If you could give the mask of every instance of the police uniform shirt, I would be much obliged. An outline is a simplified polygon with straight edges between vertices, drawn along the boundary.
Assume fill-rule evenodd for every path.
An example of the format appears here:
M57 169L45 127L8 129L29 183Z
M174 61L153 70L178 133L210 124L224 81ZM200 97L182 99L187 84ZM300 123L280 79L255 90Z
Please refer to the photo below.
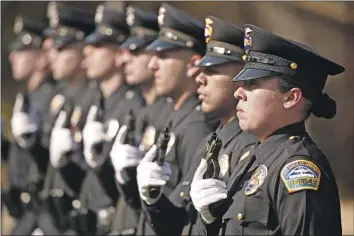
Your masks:
M172 101L170 98L158 97L155 102L144 107L139 114L136 121L136 139L140 150L146 152L155 142L159 134L163 129L164 120L169 116L173 109L172 105ZM121 198L117 205L117 210L112 230L115 231L131 230L136 228L140 218L141 208L141 201L139 196L136 178L136 172L132 170L130 174L128 171L128 179L126 180L126 184L122 185L116 182Z
M165 161L170 163L172 174L170 179L167 183L164 189L164 195L169 196L174 190L178 184L182 182L182 177L186 175L192 161L196 148L202 142L206 136L216 129L219 123L220 122L213 117L209 117L201 111L200 102L197 97L197 95L192 95L186 100L178 110L175 110L165 124L165 127L171 125L170 132L171 137L169 142ZM139 227L145 227L146 234L155 234L151 229L149 223L146 221L144 226L139 225ZM150 207L143 203L143 208L148 219L150 213L149 208Z
M123 84L120 88L113 92L111 96L105 98L104 105L103 122L106 128L106 134L102 151L100 158L106 159L105 163L100 167L96 169L90 169L87 174L83 182L80 194L80 201L89 209L97 213L101 209L107 208L116 204L119 194L116 188L115 179L115 175L113 167L110 163L109 158L109 153L113 144L115 136L121 124L118 122L117 116L121 111L121 104L127 102L126 95L129 91L129 87Z
M184 235L185 235L190 231L193 236L199 231L197 226L194 226L197 215L197 213L193 207L191 201L189 194L190 190L190 185L193 179L195 171L200 163L200 159L206 154L206 150L205 146L212 135L208 135L199 146L192 160L187 174L171 194L168 199L164 196L156 204L149 207L150 216L150 220L154 227L154 228L158 235L164 235L171 231L175 235L181 235L182 228L185 224ZM237 117L230 122L230 123L225 126L220 125L216 131L223 144L219 156L220 174L219 178L226 182L239 159L257 142L255 137L244 132L240 129ZM169 215L174 215L176 220L172 221L167 220Z
M209 235L217 235L220 229L221 235L342 235L341 228L340 202L336 182L327 158L318 148L305 131L305 123L301 122L286 126L278 130L261 143L257 145L248 157L240 161L234 170L227 186L232 197L231 205L222 217L222 223L218 220L210 225L204 225L204 231Z
M50 100L51 93L56 85L51 78L47 78L34 90L28 93L30 105L29 111L29 115L39 128L35 142L29 149L22 148L18 144L14 143L11 144L9 159L10 178L10 182L16 186L23 188L29 183L39 181L44 177L48 160L49 160L46 151L40 143L42 123L43 118L47 112L47 101Z

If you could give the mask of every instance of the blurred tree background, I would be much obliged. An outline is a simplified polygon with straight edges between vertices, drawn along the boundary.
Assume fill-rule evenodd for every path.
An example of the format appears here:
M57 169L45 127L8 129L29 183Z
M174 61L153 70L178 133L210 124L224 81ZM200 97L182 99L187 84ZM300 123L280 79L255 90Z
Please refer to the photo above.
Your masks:
M282 36L303 42L317 51L322 55L341 64L346 68L346 72L328 80L324 91L337 101L337 114L334 119L328 120L312 117L308 120L307 125L310 134L330 160L340 188L341 200L352 199L354 195L354 182L353 171L354 167L353 136L353 111L354 67L353 61L354 49L354 2L249 2L195 1L185 2L179 1L173 2L169 0L170 4L183 9L189 13L202 19L209 14L231 22L242 27L246 22L259 26ZM1 1L1 8L1 50L1 95L2 115L8 125L11 114L11 107L20 84L15 84L12 79L8 59L8 43L14 38L13 27L13 21L16 15L23 14L34 19L45 20L47 1L33 1L29 2L21 1ZM120 8L125 5L132 4L142 8L156 11L161 3L156 1L140 1L118 2L111 1L105 4L113 7ZM93 11L100 2L88 1L71 1L66 3ZM351 219L345 218L352 227L349 233L353 235L353 206L351 203Z

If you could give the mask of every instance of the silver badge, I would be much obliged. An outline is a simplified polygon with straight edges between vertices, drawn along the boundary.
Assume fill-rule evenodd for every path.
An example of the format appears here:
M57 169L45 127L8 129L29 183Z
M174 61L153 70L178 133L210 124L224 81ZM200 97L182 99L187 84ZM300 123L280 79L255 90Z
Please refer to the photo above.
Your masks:
M54 96L51 102L50 109L51 109L50 111L52 115L56 115L60 109L61 109L64 103L65 99L65 97L59 94L58 94Z
M224 154L220 156L219 156L218 160L220 167L220 176L218 177L222 177L225 176L225 175L229 169L229 162L230 160L229 155L225 154Z
M268 171L267 167L265 165L261 165L255 170L247 184L244 191L245 195L250 195L256 192L256 191L263 183L267 175Z

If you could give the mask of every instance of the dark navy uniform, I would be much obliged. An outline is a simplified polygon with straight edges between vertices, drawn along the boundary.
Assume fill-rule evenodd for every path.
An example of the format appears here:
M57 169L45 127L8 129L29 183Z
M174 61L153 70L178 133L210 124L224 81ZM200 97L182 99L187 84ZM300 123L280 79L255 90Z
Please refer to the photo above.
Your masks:
M50 112L45 123L46 127L45 131L47 139L43 139L44 143L49 146L48 141L59 111L65 107L70 107L68 115L70 119L70 123L74 142L74 149L69 156L69 163L60 169L54 169L50 166L47 176L45 189L43 194L47 200L47 207L43 210L39 220L39 226L45 234L58 234L68 228L68 223L66 218L66 214L71 205L71 201L77 196L87 169L82 153L82 140L81 133L89 107L95 94L98 92L96 83L87 81L86 78L81 78L81 80L71 84L62 80L50 103ZM61 3L54 3L51 15L51 26L56 29L53 35L53 46L59 50L70 44L82 41L86 35L92 32L94 28L93 14L79 9L73 8ZM53 199L56 199L54 204L51 204ZM57 196L59 192L61 197Z
M167 183L164 189L164 195L169 196L182 179L182 177L186 175L196 148L203 138L216 129L219 121L208 116L201 111L200 102L197 97L197 94L192 94L178 110L173 111L168 119L166 119L165 126L170 126L171 136L168 146L166 157L166 161L170 163L172 171L172 175L170 179ZM168 4L163 3L159 10L158 22L160 27L159 37L147 47L147 50L158 52L181 48L192 50L203 55L205 51L204 32L204 26L202 22L183 11ZM143 209L145 216L140 219L138 231L138 235L154 235L156 232L151 227L151 222L147 205L143 203Z
M38 130L27 140L26 144L15 140L10 144L9 157L9 188L2 191L2 198L11 216L15 217L18 221L12 233L15 234L30 234L36 226L37 222L35 217L40 209L42 204L39 197L39 193L42 187L48 161L48 150L40 143L43 119L47 112L48 103L55 87L55 81L49 76L45 79L33 90L20 93L16 98L16 104L22 103L31 120L36 123ZM41 50L42 39L42 32L46 26L41 23L19 16L16 18L14 30L17 35L16 39L10 45L10 50Z
M136 176L136 170L129 170L126 177L127 179L125 184L121 185L116 181L117 186L121 196L117 204L116 211L111 229L112 234L134 234L136 231L136 227L139 219L141 208L140 200L137 187ZM147 11L131 6L126 8L126 22L130 29L130 37L119 47L130 50L133 54L141 51L157 37L158 31L157 16L155 13ZM158 134L158 132L163 129L159 125L162 120L162 117L166 117L172 109L172 108L165 98L156 98L153 104L148 105L141 109L137 114L135 125L135 145L138 145L141 151L147 151L154 142Z
M158 235L191 235L196 235L199 231L200 225L196 225L197 219L197 213L193 206L189 195L190 189L190 185L193 179L194 173L199 164L201 159L206 153L206 144L212 135L208 135L195 150L197 150L194 154L189 165L188 172L183 178L168 198L164 196L155 204L149 207L150 219ZM208 68L209 67L233 63L242 62L243 48L243 29L214 17L207 17L205 27L205 34L207 45L207 50L205 55L197 66ZM219 154L220 176L218 177L227 183L231 173L241 157L245 153L256 143L256 138L242 131L238 124L238 119L235 117L232 121L225 126L220 125L216 131L223 144ZM232 52L226 55L222 52L228 50ZM174 215L174 220L170 220L170 215Z
M78 230L78 234L86 234L90 233L105 234L109 232L112 219L115 212L115 208L119 195L115 182L115 176L114 169L110 161L109 154L116 136L119 128L123 125L127 114L132 110L134 114L138 114L140 110L145 104L140 92L135 88L122 84L110 97L104 98L104 111L103 120L98 122L103 122L107 128L106 131L106 137L99 158L105 161L102 165L89 171L82 185L80 196L81 207L77 210L83 212L85 208L89 214L81 214L82 221L85 221L85 226ZM94 45L108 43L115 44L119 46L123 40L127 38L129 28L126 24L125 19L125 14L120 12L105 8L100 4L96 11L96 31L85 38L85 44ZM113 33L109 34L101 28L106 26L106 30L111 29Z
M245 159L239 161L231 176L227 186L229 198L224 202L229 205L228 210L213 223L204 227L204 233L208 235L217 235L220 231L220 235L342 235L341 226L340 201L336 182L327 158L319 149L306 132L304 121L300 121L286 126L277 130L256 146ZM335 113L326 113L320 106L329 101L329 97L321 93L328 75L335 75L344 71L343 67L319 55L308 47L294 41L285 39L252 25L245 25L245 35L246 65L244 70L233 79L237 81L262 78L278 73L284 74L297 81L303 92L303 96L313 102L311 112L317 116L328 118L333 117Z

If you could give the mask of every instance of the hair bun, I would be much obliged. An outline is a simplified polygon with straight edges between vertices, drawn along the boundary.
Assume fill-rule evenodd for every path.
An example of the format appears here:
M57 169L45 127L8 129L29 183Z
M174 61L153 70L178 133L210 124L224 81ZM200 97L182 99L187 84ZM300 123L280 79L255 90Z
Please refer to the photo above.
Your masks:
M336 113L336 102L328 96L329 95L325 93L320 95L315 99L313 100L312 113L317 117L328 119L330 119L334 117Z

